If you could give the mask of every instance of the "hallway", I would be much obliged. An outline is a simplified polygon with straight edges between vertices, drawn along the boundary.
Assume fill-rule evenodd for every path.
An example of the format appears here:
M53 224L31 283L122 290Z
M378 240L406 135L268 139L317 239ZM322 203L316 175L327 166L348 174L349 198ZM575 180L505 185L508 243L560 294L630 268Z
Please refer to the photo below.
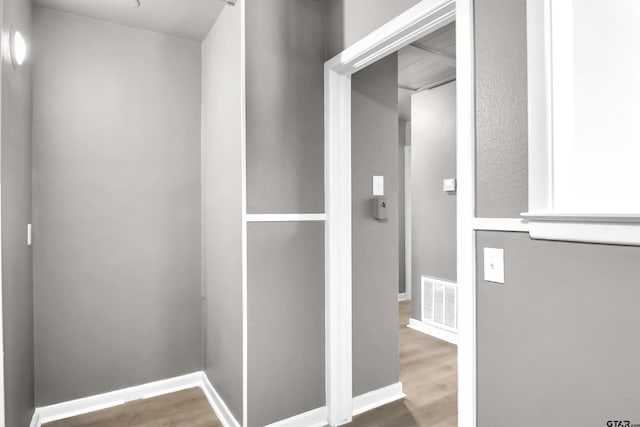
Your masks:
M407 327L410 315L411 301L399 302L400 377L406 397L404 400L389 404L356 417L349 427L457 427L457 351L456 346L421 333Z

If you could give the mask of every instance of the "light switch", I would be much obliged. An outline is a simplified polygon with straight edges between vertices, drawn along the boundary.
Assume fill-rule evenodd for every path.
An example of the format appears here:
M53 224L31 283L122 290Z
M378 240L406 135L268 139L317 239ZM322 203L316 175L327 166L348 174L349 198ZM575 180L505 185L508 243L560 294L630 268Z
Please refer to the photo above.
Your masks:
M504 250L495 248L484 248L484 280L490 282L505 284L504 275Z
M373 176L373 196L384 196L384 177L382 176Z
M448 179L444 179L443 182L443 191L448 192L452 192L456 191L456 179L454 178L450 178Z

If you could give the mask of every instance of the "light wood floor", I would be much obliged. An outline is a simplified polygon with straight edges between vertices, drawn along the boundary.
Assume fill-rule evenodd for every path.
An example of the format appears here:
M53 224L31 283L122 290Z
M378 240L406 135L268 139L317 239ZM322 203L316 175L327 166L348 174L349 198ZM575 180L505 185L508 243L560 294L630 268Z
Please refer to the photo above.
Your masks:
M375 409L357 417L347 426L354 427L457 427L457 348L453 345L413 330L406 327L410 316L410 301L400 302L399 313L400 360L400 379L407 397L403 400Z
M222 427L201 389L197 388L182 391L147 399L134 401L115 407L50 423L43 424L44 427L189 427Z
M354 427L457 427L457 360L456 347L452 345L406 327L410 316L410 302L401 302L399 312L400 359L400 379L407 397L403 400L370 411L357 417L347 426ZM123 405L42 425L49 427L223 427L215 415L202 391L198 388L191 389L143 400L134 401Z

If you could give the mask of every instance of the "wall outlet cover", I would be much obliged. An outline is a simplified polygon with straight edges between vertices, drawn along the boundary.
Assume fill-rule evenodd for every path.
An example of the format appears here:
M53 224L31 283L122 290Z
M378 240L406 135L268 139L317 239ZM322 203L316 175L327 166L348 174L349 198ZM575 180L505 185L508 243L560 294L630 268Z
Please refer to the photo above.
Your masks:
M504 271L504 250L496 248L484 248L484 280L489 282L505 284Z

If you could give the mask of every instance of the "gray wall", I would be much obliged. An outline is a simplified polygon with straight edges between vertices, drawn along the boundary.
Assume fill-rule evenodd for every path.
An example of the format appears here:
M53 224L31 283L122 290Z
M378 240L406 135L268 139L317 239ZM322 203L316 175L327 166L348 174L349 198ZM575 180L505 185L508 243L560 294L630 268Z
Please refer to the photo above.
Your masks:
M353 324L353 395L359 395L397 382L399 377L397 316L398 266L399 205L398 188L398 150L397 55L393 54L357 73L352 76L352 254ZM378 222L373 217L372 175L384 175L389 218L387 222Z
M32 56L30 52L27 62L17 71L13 69L10 60L2 60L1 174L2 188L2 293L3 304L5 399L5 425L19 427L28 425L34 409L33 326L33 296L32 253L26 242L26 227L31 221L31 163L32 159L31 132L31 66ZM19 0L4 0L2 14L2 33L8 35L12 24L24 35L29 46L33 45L31 30L31 11L30 2Z
M456 193L443 191L443 178L456 178L456 82L412 95L412 177L412 313L414 318L421 319L420 309L421 303L421 276L423 275L455 282L457 278L456 211Z
M34 239L36 403L45 405L201 370L203 366L200 264L200 44L36 8L35 16L34 119Z
M526 233L482 232L478 234L477 334L478 380L478 426L483 427L516 424L520 426L561 425L603 426L610 419L640 420L640 399L635 386L640 357L640 349L635 338L640 317L635 302L640 297L638 288L640 248L542 241L532 241ZM527 158L526 33L525 0L476 0L477 118L478 216L516 217L527 208ZM483 247L505 248L505 285L496 285L483 282Z
M240 71L241 15L239 7L225 7L202 47L202 267L203 291L206 298L205 317L205 334L206 348L205 371L210 381L237 419L242 422L243 397L242 334L242 209L241 94Z
M640 395L637 389L637 374L640 370L640 347L636 338L640 315L636 305L640 295L638 284L640 250L636 248L556 242L532 241L526 233L479 232L478 237L478 312L478 427L516 425L524 427L573 425L604 426L609 419L640 420ZM482 247L505 248L505 284L500 286L482 281Z
M290 222L286 223L250 223L248 229L248 380L249 427L263 426L325 405L324 278L324 224L317 222Z
M249 213L316 213L324 211L323 116L324 97L323 86L323 67L325 52L324 2L313 0L248 0L246 4L247 120L247 205ZM305 412L325 405L324 344L324 237L322 224L300 223L250 224L248 232L248 425L260 426Z
M248 213L319 213L324 211L324 168L323 159L324 121L323 67L325 56L324 5L314 0L248 0L246 14L247 25L246 46L247 80L247 202Z
M527 110L526 15L525 0L477 0L475 9L476 17L475 27L476 45L476 135L478 143L476 149L476 212L478 217L517 217L527 210L528 202Z

